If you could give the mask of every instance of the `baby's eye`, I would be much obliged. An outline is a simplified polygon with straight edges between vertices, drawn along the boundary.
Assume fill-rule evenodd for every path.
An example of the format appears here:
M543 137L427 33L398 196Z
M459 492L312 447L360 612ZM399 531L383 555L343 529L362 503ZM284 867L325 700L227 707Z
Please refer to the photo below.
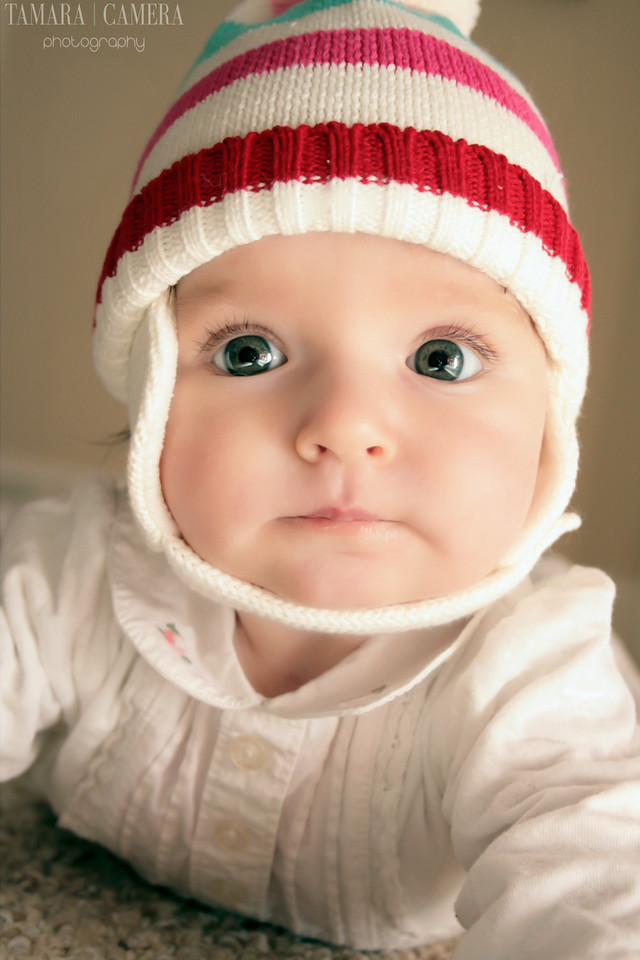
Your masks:
M247 334L232 338L220 349L215 353L212 359L215 366L225 373L235 376L250 376L271 370L286 363L288 358L276 347L265 338L255 334Z
M407 365L421 375L437 379L450 381L455 380L462 380L472 377L483 369L483 365L474 351L456 341L444 339L435 339L425 342L407 361Z

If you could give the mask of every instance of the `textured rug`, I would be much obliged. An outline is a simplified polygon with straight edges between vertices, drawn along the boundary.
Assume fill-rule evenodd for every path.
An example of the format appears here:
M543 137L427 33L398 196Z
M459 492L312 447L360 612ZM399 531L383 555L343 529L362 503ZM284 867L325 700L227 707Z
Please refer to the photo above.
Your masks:
M416 949L367 953L297 938L281 929L181 899L140 879L127 865L104 850L57 828L54 816L46 805L35 801L13 784L3 787L0 826L0 860L2 875L2 894L0 902L0 960L150 960L266 960L271 957L296 960L449 960L456 941Z

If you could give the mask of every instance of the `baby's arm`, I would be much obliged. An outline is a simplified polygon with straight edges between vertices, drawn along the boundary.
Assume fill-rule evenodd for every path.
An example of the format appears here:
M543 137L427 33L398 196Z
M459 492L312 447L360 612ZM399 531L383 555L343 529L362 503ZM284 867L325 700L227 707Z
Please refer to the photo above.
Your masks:
M2 666L0 708L0 779L16 777L32 764L49 739L57 741L73 724L82 700L89 698L104 674L111 654L110 643L97 642L110 604L106 574L107 544L115 507L115 491L112 481L102 480L81 484L67 500L45 500L23 507L12 520L3 542L2 563L2 607L0 611L0 637Z
M477 648L450 666L447 681L440 690L444 712L447 693L451 703L439 729L450 731L446 746L436 755L445 783L442 808L450 825L455 856L468 872L455 909L467 931L454 955L456 960L605 960L636 960L640 955L640 751L633 701L615 666L609 642L612 584L598 571L575 568L542 584L511 611L505 606Z

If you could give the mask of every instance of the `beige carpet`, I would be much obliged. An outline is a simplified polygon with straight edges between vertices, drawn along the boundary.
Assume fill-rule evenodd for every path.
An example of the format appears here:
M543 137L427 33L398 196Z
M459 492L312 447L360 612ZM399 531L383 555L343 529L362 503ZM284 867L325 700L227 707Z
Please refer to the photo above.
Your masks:
M183 960L266 960L271 957L303 960L449 960L454 943L410 950L367 953L296 938L280 929L180 899L139 879L128 866L105 851L55 827L55 819L45 804L34 802L13 784L3 788L0 828L0 868L2 872L2 896L0 902L0 960Z

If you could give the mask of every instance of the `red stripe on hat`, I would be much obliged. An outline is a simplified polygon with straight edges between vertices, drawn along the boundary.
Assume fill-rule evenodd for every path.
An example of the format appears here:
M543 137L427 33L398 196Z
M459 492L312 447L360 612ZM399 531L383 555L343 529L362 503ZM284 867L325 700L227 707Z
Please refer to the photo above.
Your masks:
M108 250L98 288L98 303L105 278L115 276L122 255L137 250L151 231L174 223L193 207L208 207L239 191L259 192L270 189L273 184L294 181L307 184L352 178L363 183L410 184L414 189L464 198L470 205L506 216L515 227L539 238L549 255L563 260L568 277L581 289L583 308L589 309L589 278L579 239L560 204L527 171L485 147L449 138L440 132L398 128L387 124L349 127L336 123L295 128L279 127L267 131L229 138L206 150L182 158L148 184L131 200Z
M524 97L520 95L497 73L468 54L446 42L421 32L407 29L376 29L319 31L281 39L247 51L227 61L197 82L174 103L152 136L144 151L134 178L135 184L147 156L173 123L208 97L237 81L252 75L258 75L286 68L327 64L347 65L364 64L385 67L397 67L458 82L491 98L527 125L543 144L558 170L559 162L549 134L540 118Z

